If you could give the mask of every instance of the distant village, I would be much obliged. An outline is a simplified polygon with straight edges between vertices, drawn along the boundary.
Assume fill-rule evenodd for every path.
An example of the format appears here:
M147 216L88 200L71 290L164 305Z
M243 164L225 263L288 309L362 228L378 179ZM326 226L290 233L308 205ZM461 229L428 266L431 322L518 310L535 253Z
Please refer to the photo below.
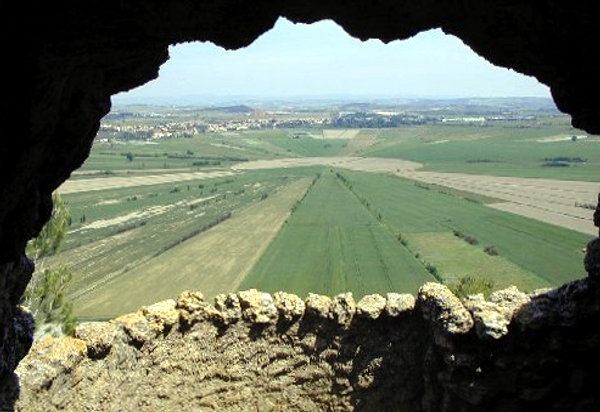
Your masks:
M176 116L157 113L118 113L107 116L102 123L96 139L97 142L107 142L111 140L147 140L181 138L188 138L207 133L226 133L265 129L350 128L379 128L438 123L448 125L465 125L474 124L481 125L487 122L518 121L530 122L537 119L532 115L522 115L510 114L484 116L430 115L389 111L346 111L330 113L326 116L307 115L290 112L266 112L248 111L227 119L218 119L204 118L196 120L177 120Z

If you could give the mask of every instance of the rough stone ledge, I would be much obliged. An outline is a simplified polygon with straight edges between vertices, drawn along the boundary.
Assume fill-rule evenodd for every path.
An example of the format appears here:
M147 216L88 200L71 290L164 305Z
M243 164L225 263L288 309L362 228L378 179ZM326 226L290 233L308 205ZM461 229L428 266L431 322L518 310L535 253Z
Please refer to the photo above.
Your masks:
M351 293L340 294L333 297L310 293L304 301L296 295L284 292L277 292L273 295L253 289L235 293L216 295L213 305L207 302L200 291L184 291L176 300L170 299L140 308L137 312L126 314L107 322L84 322L76 328L74 336L79 345L85 345L86 356L92 359L101 358L109 354L115 340L128 343L138 348L150 341L166 334L174 327L184 331L199 322L211 322L220 327L227 327L240 321L248 325L274 326L279 323L291 324L309 320L329 322L334 327L348 329L360 321L376 322L400 319L405 315L416 314L432 325L434 332L450 338L468 334L473 331L476 337L484 341L497 340L507 335L512 324L522 328L539 328L558 323L568 326L578 315L578 300L594 301L589 295L597 296L598 287L593 279L582 279L553 290L541 290L528 294L521 292L514 286L492 293L486 301L482 294L473 295L461 300L442 284L428 283L422 286L416 298L409 294L388 293L386 297L376 294L366 295L356 303ZM60 343L60 338L51 342L47 340L39 341L36 346L48 347ZM53 356L60 358L61 354L70 355L70 351L57 350ZM72 338L65 338L65 344L72 346ZM600 301L596 303L597 308L600 312Z
M320 407L310 406L300 410L327 410L329 402L338 402L339 410L353 410L349 403L354 395L383 406L390 394L404 402L407 411L428 400L421 384L439 394L470 405L465 411L473 411L481 405L520 404L526 400L557 396L552 389L559 378L566 381L575 395L584 390L589 353L581 363L565 348L563 364L569 375L553 375L547 369L556 363L557 349L570 344L581 352L581 342L572 341L572 331L581 331L587 319L597 319L600 313L600 285L592 278L569 283L558 289L523 293L512 287L492 293L486 300L482 295L474 295L461 300L442 284L428 283L421 288L416 298L408 294L367 295L356 302L350 292L331 297L311 293L305 300L283 291L271 294L254 290L218 295L212 305L197 291L184 291L177 300L165 300L107 322L84 322L76 328L74 337L40 339L17 369L25 398L23 405L36 405L37 410L60 410L65 406L89 402L86 397L72 402L82 379L103 383L102 393L118 403L143 386L142 399L164 405L186 385L179 381L183 375L190 379L184 397L202 393L216 403L212 410L242 410L225 406L239 390L258 399L277 394L285 387L291 397L286 402L323 402ZM60 401L56 408L44 409L46 396ZM156 379L173 384L170 390L152 386ZM422 410L438 411L433 397L431 406ZM598 339L590 329L590 345ZM552 337L551 345L546 345L547 335ZM109 377L105 376L105 368L110 368ZM101 400L89 401L99 405Z
M53 358L60 358L62 354L72 359L71 349L75 345L91 359L98 359L107 356L116 341L127 343L139 349L145 344L166 334L174 327L185 331L198 322L211 322L220 327L227 327L240 321L248 325L274 326L278 321L286 323L297 323L304 319L328 321L334 326L344 329L352 328L356 321L374 322L400 318L407 314L418 313L448 334L464 334L470 331L474 324L478 324L478 335L483 338L497 338L504 332L517 306L511 300L522 304L530 299L513 288L495 293L488 302L482 301L482 297L476 296L468 300L465 307L459 298L452 294L448 288L440 284L428 283L422 287L416 300L411 294L388 293L386 297L376 294L366 295L356 303L351 292L331 297L310 293L304 301L296 295L284 292L277 292L273 295L254 289L216 296L213 304L207 302L200 291L184 291L177 300L169 299L141 308L137 312L126 314L107 322L86 322L78 325L73 338L42 340L36 344L37 350L45 350L53 345L66 345L66 350L58 349L53 352ZM503 313L502 327L495 327L489 311Z

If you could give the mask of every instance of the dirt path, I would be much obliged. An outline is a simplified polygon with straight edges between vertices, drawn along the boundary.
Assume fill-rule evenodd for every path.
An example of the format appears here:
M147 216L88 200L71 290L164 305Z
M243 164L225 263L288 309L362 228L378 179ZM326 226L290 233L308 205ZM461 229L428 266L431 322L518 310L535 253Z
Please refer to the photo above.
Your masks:
M310 183L310 179L303 179L294 182L269 197L242 210L229 219L209 230L154 258L83 296L75 302L77 315L89 317L110 317L131 311L143 305L169 298L173 298L186 289L201 290L208 298L222 292L235 290L278 232L293 205L306 191Z
M345 168L364 171L394 172L411 171L416 170L422 167L420 163L399 159L373 158L369 158L345 156L339 157L307 157L266 160L260 160L241 163L232 166L232 169L237 171L252 170L314 166L327 166Z

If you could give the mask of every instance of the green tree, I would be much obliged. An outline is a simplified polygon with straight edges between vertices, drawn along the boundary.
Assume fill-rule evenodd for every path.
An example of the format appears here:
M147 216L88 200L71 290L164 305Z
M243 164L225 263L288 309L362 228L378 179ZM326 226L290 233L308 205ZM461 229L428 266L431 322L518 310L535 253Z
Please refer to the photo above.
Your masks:
M50 329L54 325L59 325L65 334L72 334L76 323L76 319L73 314L73 306L66 296L66 292L72 277L71 271L63 264L54 267L46 268L43 259L55 254L64 241L70 221L70 215L64 200L57 194L53 194L53 209L51 217L38 236L29 242L26 249L27 254L36 262L36 269L22 299L21 303L29 308L36 321L37 330Z

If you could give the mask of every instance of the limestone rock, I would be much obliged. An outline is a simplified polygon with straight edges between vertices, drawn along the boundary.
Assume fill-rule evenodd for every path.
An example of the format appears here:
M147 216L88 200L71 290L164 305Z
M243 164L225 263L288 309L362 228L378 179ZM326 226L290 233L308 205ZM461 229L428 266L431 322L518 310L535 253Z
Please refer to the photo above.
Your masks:
M149 323L149 327L157 334L163 332L167 327L171 327L179 321L179 312L176 308L176 301L172 299L168 299L148 306L142 307L140 312L145 316Z
M309 293L305 301L307 313L324 319L332 318L332 300L327 296L313 293Z
M74 369L77 364L83 359L87 353L87 348L86 343L81 340L69 337L56 338L48 335L43 337L34 344L29 354L16 370L21 379L26 379L28 384L32 387L39 388L48 387L59 375L67 373Z
M370 319L377 319L381 314L385 308L387 302L385 298L378 294L371 294L365 296L358 301L356 312L357 316Z
M220 318L221 314L211 305L205 301L202 293L198 291L184 291L179 296L176 303L176 307L179 311L180 319L185 325L193 325L193 323Z
M214 306L217 311L219 315L219 321L226 325L236 322L241 319L242 315L242 310L238 296L235 294L231 293L229 294L220 294L215 297L215 302Z
M272 297L269 293L260 292L255 289L249 289L251 290L243 291L238 293L239 300L242 310L242 315L244 319L252 323L263 324L273 323L277 320L278 312Z
M397 317L404 313L412 311L414 309L416 300L414 296L410 294L387 293L386 298L385 312L387 316L392 317Z
M333 318L341 325L346 326L350 324L355 314L356 310L356 304L351 292L337 295L332 299L331 306L331 313Z
M154 332L151 328L148 319L139 311L137 312L123 315L111 321L115 325L122 328L131 341L137 345L141 345L155 336Z
M440 326L443 330L451 334L463 334L469 332L474 324L472 317L468 310L464 307L459 298L454 295L446 286L438 283L429 282L421 287L418 294L418 304L425 318Z
M111 350L116 333L115 325L108 322L84 322L76 326L74 337L81 340L86 343L88 356L92 358L98 358L106 356Z
M498 339L504 336L508 333L508 327L512 320L515 313L522 307L530 302L530 297L526 294L519 291L515 286L511 286L505 289L493 292L486 301L482 294L471 295L464 300L465 305L472 315L475 322L476 330L479 337L483 339Z
M507 334L509 325L511 318L507 315L507 311L503 310L498 304L491 302L487 302L484 298L483 294L475 294L467 297L464 301L466 308L470 311L474 321L477 334L481 339L498 339Z
M273 300L275 305L279 312L280 317L287 321L292 321L299 318L303 316L306 306L303 300L296 295L284 292L277 292L273 294Z

